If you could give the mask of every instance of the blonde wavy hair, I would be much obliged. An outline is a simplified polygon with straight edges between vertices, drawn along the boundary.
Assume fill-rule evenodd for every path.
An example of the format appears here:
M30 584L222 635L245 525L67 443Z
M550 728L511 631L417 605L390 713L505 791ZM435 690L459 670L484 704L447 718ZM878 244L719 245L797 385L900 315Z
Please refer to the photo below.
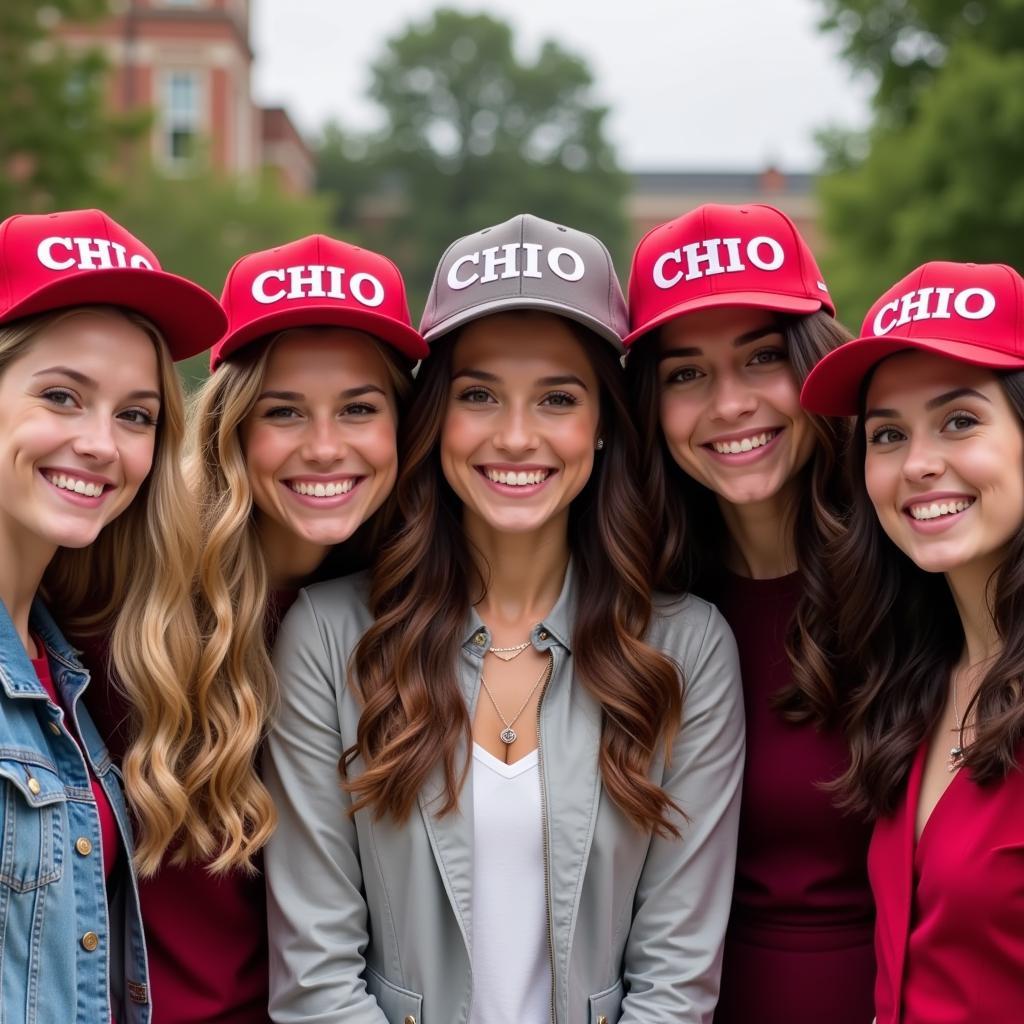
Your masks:
M276 342L292 332L284 331L232 354L199 389L191 406L186 476L200 512L201 542L195 606L202 642L192 687L192 731L182 778L191 803L183 855L208 862L208 870L218 875L233 869L252 870L252 855L265 844L276 824L276 811L258 773L258 755L277 702L277 686L265 637L271 608L269 576L258 533L257 520L241 437L241 428L261 393L269 358ZM385 362L399 408L411 389L409 367L384 344L367 335ZM372 548L393 513L390 498L374 517L364 537Z
M0 328L0 373L29 348L40 333L81 312L104 312L122 316L152 339L157 356L162 401L152 468L130 507L104 528L93 543L82 549L60 548L45 573L41 592L63 628L72 634L109 636L109 681L124 693L130 708L128 745L122 766L127 796L138 824L135 858L139 874L152 875L189 818L189 796L180 779L179 766L193 724L187 688L198 653L198 633L190 599L198 548L198 524L180 472L185 420L181 386L162 335L153 323L135 312L111 306L83 306L26 318Z

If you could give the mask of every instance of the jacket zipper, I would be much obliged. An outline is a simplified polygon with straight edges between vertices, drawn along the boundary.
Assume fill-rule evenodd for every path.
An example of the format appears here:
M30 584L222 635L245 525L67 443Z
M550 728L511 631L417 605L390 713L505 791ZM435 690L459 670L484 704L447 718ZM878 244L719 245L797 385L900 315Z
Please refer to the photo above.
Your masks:
M554 661L554 652L549 650L549 664L546 678L538 700L537 712L538 765L542 807L542 828L544 871L544 891L548 933L549 964L551 975L551 1009L550 1020L551 1024L557 1024L553 918L551 907L551 891L549 865L549 851L550 847L548 817L543 755L541 739L541 711L544 698L553 673Z

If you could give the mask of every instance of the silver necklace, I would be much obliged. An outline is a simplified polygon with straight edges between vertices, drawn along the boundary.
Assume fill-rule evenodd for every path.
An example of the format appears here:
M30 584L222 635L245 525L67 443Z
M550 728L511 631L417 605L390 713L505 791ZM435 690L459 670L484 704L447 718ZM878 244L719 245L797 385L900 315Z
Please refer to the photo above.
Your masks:
M530 691L520 708L511 719L507 719L502 712L487 684L481 672L481 684L492 705L505 728L499 734L499 740L507 746L515 742L517 738L517 734L513 726L528 706L534 694L541 685L547 679L553 664L553 659L549 653L548 658L539 678Z
M964 758L963 737L963 725L960 719L957 700L958 680L954 680L953 689L953 708L957 739L955 745L950 749L947 767L949 772L954 772L961 766Z
M513 661L531 645L530 639L518 645L503 647L490 646L485 653L493 654L502 661L507 662Z

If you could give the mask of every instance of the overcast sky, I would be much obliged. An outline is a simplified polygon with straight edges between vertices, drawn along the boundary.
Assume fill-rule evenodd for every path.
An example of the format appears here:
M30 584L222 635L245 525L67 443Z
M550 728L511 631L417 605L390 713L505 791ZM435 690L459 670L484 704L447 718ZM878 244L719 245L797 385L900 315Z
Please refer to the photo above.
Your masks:
M552 38L586 59L594 74L598 97L611 108L609 130L624 166L630 169L760 169L770 161L786 171L814 170L819 160L813 133L829 124L862 125L867 119L868 82L852 78L847 65L838 59L836 39L819 33L820 0L489 0L485 3L448 0L446 6L489 13L512 23L522 55L532 55L543 38ZM324 122L332 118L353 129L376 125L376 107L366 98L370 64L387 40L413 20L422 20L434 7L423 0L254 0L253 41L256 54L255 91L259 103L286 106L302 130L314 137Z

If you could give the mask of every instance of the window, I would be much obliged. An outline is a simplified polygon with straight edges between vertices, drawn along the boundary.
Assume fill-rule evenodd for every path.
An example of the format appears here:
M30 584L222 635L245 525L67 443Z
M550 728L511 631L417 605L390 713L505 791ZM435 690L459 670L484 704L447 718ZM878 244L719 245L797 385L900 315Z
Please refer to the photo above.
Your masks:
M190 164L196 155L198 139L201 126L201 85L198 71L172 71L166 74L163 103L163 128L164 136L163 155L171 167L182 168Z

